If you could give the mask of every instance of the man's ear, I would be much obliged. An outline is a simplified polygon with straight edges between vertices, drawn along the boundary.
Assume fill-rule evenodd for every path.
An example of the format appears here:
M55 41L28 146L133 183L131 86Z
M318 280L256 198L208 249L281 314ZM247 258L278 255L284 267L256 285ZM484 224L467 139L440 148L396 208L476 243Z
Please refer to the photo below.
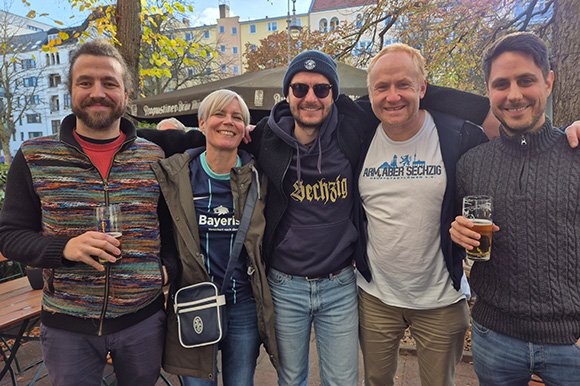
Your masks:
M552 71L550 71L546 79L546 84L548 92L548 96L551 94L554 81L554 72Z
M420 99L423 99L424 95L425 96L427 85L427 81L425 80L423 80L420 91Z

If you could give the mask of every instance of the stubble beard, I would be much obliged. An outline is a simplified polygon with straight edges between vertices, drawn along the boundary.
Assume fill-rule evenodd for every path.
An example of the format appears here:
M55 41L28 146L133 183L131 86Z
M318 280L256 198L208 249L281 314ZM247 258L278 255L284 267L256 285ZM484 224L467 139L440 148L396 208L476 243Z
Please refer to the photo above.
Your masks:
M116 105L112 102L107 100L102 100L96 101L91 99L83 102L81 106L73 105L72 108L73 114L89 128L95 130L102 130L110 128L116 120L119 120L124 113L126 108L126 103L121 103ZM106 111L91 113L85 108L97 102L113 108L110 112L104 112Z
M528 125L522 122L522 125L514 126L510 126L501 114L495 114L496 118L500 121L505 131L512 136L518 134L525 134L532 131L538 123L543 117L543 113L536 115L532 115L530 124Z

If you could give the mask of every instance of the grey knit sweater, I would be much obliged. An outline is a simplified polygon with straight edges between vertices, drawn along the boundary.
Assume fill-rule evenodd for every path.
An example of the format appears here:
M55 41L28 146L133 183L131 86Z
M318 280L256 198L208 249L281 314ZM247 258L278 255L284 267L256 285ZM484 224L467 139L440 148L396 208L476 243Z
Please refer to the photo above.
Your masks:
M580 149L570 149L564 134L553 128L548 119L538 132L510 137L501 129L499 138L470 150L459 161L457 169L457 198L470 194L486 194L494 197L494 222L502 229L493 235L491 258L490 262L476 262L471 272L471 283L477 298L471 315L475 321L497 332L530 342L552 344L571 344L580 339Z

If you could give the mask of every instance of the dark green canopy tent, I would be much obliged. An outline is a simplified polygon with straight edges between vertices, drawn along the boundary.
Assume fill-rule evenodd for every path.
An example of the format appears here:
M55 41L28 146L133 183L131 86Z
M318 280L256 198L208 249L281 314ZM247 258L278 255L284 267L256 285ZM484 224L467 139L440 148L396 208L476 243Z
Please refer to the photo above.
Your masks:
M197 109L203 98L216 89L226 88L235 91L243 97L251 112L253 123L268 115L273 106L283 98L282 85L287 66L257 72L249 73L183 89L136 100L130 103L128 110L131 116L141 121L158 122L164 118L173 117L177 118L187 126L197 126ZM341 93L346 94L354 99L367 94L366 81L366 71L355 68L346 64L338 63L338 70Z

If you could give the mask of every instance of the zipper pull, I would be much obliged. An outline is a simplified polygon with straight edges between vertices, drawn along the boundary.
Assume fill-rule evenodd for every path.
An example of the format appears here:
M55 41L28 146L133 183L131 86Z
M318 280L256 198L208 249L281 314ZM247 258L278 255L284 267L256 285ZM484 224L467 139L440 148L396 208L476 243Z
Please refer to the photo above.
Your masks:
M522 135L521 138L521 145L523 146L527 145L527 141L524 135Z

